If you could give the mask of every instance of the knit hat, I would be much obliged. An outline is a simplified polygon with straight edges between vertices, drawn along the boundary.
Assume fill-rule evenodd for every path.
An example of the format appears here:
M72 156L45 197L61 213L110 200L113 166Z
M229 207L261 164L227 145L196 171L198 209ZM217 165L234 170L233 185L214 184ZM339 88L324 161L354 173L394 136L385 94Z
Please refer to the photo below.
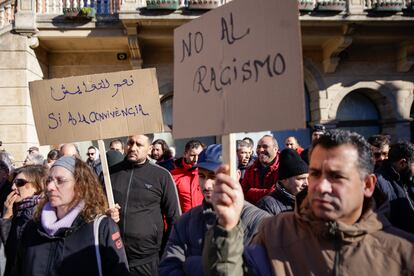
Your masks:
M63 156L59 158L59 159L55 161L51 167L52 168L58 166L64 167L64 168L68 170L73 174L74 174L75 170L75 158L71 156Z
M222 146L219 144L212 144L214 145L210 145L200 153L197 164L197 167L200 168L208 170L214 172L219 168L222 163Z
M308 173L308 167L306 163L302 160L300 156L295 150L288 148L283 150L282 150L279 157L279 179L281 180L306 173Z

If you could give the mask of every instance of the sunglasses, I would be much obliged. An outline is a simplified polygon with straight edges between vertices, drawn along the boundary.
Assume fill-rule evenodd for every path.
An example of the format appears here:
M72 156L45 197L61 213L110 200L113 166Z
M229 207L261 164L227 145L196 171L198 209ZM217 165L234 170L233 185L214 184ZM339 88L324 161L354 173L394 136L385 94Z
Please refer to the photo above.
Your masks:
M91 156L95 155L95 153L87 153L87 156Z
M31 181L28 181L24 179L14 179L13 183L18 187L22 187L23 186L30 182Z

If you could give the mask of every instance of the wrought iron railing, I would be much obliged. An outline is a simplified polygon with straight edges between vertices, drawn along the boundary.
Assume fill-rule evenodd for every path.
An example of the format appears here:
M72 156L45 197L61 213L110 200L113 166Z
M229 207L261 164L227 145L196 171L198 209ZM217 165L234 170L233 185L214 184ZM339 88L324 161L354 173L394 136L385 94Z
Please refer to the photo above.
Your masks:
M60 0L36 0L36 12L39 14L63 14L64 9L69 9L67 8L76 9L80 9L86 7L94 8L97 16L101 16L112 15L116 14L121 10L122 0Z

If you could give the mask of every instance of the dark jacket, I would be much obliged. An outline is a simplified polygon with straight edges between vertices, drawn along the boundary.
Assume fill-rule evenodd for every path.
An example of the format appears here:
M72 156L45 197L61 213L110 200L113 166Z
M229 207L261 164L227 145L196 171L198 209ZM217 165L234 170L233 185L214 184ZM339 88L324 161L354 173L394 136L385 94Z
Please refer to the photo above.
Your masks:
M253 165L247 168L244 179L241 183L246 200L255 205L259 200L270 192L274 191L279 178L278 167L279 169L279 153L277 153L274 161L269 167L265 168L263 167L258 159L253 163ZM265 171L264 175L261 174Z
M169 239L162 259L160 264L159 271L159 275L196 275L203 276L202 265L202 254L205 232L214 225L217 219L216 215L211 206L204 201L203 204L190 210L179 219L174 226ZM271 216L269 214L249 203L246 201L241 214L241 223L244 230L244 244L248 244L252 239L257 230L257 228L263 218Z
M168 170L168 171L172 171L175 167L174 163L174 159L172 158L168 159L163 159L159 161L156 162L156 164Z
M285 190L279 182L276 189L276 190L264 197L258 202L257 207L261 208L271 214L276 215L282 212L291 211L294 209L295 201L295 196L292 195Z
M101 160L99 159L93 161L92 162L88 160L87 161L86 163L90 166L92 170L96 175L98 177L100 177L101 174L103 169L102 168Z
M144 164L138 164L125 160L113 166L110 171L113 191L115 202L121 206L119 223L122 236L124 242L129 263L131 267L150 262L155 258L157 258L162 246L163 239L167 240L169 232L175 222L181 214L176 189L170 173L162 167L151 163L147 160ZM167 224L167 231L165 231L164 222L164 217Z
M385 194L390 203L390 221L394 226L409 232L414 233L414 183L410 181L404 182L400 179L400 175L392 168L391 163L387 161L376 171L377 179L377 188Z
M29 220L31 220L34 212L37 206L37 199L31 206L22 210L18 211L14 207L13 213L13 217L9 219L0 218L0 226L1 240L5 246L6 266L4 274L5 276L10 275L16 256L18 244L21 238L24 229Z
M25 228L23 234L17 255L16 263L13 275L23 275L40 276L57 275L62 276L66 275L70 276L91 275L98 275L98 270L94 243L93 222L86 223L80 214L75 220L70 228L62 228L53 236L49 236L44 230L39 222L30 221ZM106 216L101 222L99 229L99 244L102 268L103 275L128 275L128 265L122 241L120 238L119 230L115 222Z

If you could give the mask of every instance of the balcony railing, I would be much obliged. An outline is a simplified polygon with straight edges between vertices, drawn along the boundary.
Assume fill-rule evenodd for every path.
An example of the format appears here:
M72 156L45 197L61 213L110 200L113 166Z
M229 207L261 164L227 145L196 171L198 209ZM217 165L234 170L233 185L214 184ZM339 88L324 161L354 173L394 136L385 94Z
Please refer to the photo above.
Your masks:
M12 24L14 22L15 6L15 1L13 0L0 0L0 29L7 26Z
M122 0L61 0L36 0L36 12L39 14L63 14L63 9L71 8L74 9L88 7L95 8L97 16L105 16L117 14L120 10L122 4Z
M214 9L232 0L138 0L132 1L128 0L36 0L36 10L37 14L52 14L56 15L63 14L63 10L69 8L76 8L91 7L95 9L97 16L109 16L117 14L126 7L128 6L127 13L136 12L140 8L146 8L149 2L152 9L156 8L156 3L161 3L159 8L163 8L161 4L176 1L179 3L179 8L190 9ZM350 0L297 0L301 13L320 12L345 12L352 9L353 5ZM364 12L393 12L408 11L413 14L414 6L414 0L365 0L360 9ZM13 21L13 16L15 8L13 4L15 0L0 0L0 26L4 25ZM122 6L124 1L127 2L124 8Z

